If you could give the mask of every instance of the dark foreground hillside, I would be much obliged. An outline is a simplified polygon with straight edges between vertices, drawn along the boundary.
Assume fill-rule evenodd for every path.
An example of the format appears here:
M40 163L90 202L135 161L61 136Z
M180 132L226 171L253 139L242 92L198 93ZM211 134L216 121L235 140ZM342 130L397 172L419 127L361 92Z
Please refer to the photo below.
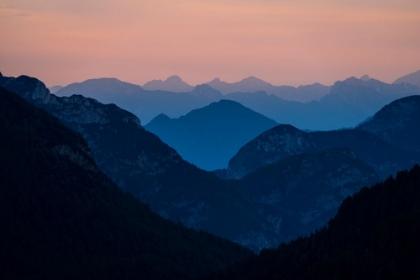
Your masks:
M276 249L262 251L259 256L252 257L243 262L232 267L225 273L213 279L420 279L420 267L418 262L420 255L420 166L416 165L409 171L403 171L398 173L395 179L391 177L382 183L363 189L352 197L348 197L342 204L335 218L330 221L327 226L305 238L299 238L287 244L282 244Z
M170 222L151 212L149 208L127 193L124 193L97 168L83 138L61 124L58 120L47 113L30 105L16 95L0 87L0 249L0 279L78 279L82 278L107 279L190 279L224 269L238 260L251 255L250 251L221 238L187 229L181 225Z

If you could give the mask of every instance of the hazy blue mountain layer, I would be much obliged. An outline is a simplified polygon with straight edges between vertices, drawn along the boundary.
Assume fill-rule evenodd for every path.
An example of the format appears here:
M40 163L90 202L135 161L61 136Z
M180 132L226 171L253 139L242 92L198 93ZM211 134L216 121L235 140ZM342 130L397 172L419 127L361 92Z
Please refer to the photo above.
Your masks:
M216 78L209 82L207 84L225 94L240 92L248 92L252 93L260 91L264 91L270 95L272 94L284 100L306 103L314 100L318 100L329 93L332 87L322 85L318 83L310 85L300 86L296 88L291 86L275 86L260 79L251 76L238 82L232 83L223 82Z
M300 129L319 130L328 130L354 127L375 113L387 104L397 99L408 96L420 94L420 87L407 84L390 85L373 79L365 81L354 78L346 79L348 80L336 82L332 88L330 93L322 98L318 101L313 101L305 104L297 102L283 100L273 95L269 95L265 92L247 93L241 93L239 92L225 95L226 99L233 100L280 123L286 124L290 124Z
M308 103L284 100L269 91L257 91L255 86L263 82L254 82L255 78L245 79L243 91L231 93L224 96L216 89L209 87L212 83L197 86L189 92L150 91L142 89L140 86L122 82L115 79L91 79L81 83L70 84L57 92L58 96L69 96L73 94L79 94L96 99L104 103L113 103L135 114L146 124L153 118L163 113L171 118L177 118L195 109L203 107L223 99L233 100L280 123L290 124L301 129L320 130L340 129L344 127L354 127L375 113L385 105L399 98L420 94L420 87L407 84L389 85L373 79L360 80L355 78L350 78L344 81L336 82L319 101L314 100ZM301 88L310 92L318 84Z
M372 132L378 136L383 140L399 147L420 152L420 96L412 96L399 99L387 105L374 115L371 119L360 125L357 127L360 129Z
M278 125L275 121L269 119L264 116L249 109L236 102L227 100L222 100L216 103L213 103L203 108L197 109L177 119L171 119L164 115L160 115L145 126L146 129L160 137L160 139L172 147L186 160L205 170L212 170L222 168L226 168L229 160L236 154L240 147L264 131Z
M414 164L420 162L420 153L397 147L380 139L380 138L371 132L355 129L319 132L305 132L289 125L279 125L267 131L266 131L242 147L234 157L229 162L226 174L226 178L240 178L262 166L275 162L288 156L303 153L308 153L340 147L350 147L358 158L374 167L377 173L383 178L396 173L399 170L407 169Z
M136 116L113 105L104 105L94 100L79 95L60 98L50 94L43 83L33 78L23 76L16 78L1 77L0 83L13 89L28 101L47 110L56 116L65 124L85 137L98 167L124 190L128 190L143 201L149 204L154 211L174 221L180 221L189 227L209 231L248 246L255 250L275 246L280 242L309 232L323 219L335 213L333 207L314 217L314 221L303 226L296 226L291 231L287 225L278 230L279 220L284 218L283 224L301 224L302 215L291 215L286 208L283 212L269 212L276 208L264 207L245 191L239 185L246 181L225 181L186 162L171 148L160 141L158 137L144 130ZM370 172L365 165L357 165L359 171L354 174L334 169L331 164L324 164L329 170L318 174L328 174L338 182L345 182L349 180L355 182L359 180L361 188L365 181L365 177L357 177L357 174L366 174ZM331 187L320 178L314 186L319 189ZM299 173L299 169L291 169L291 174ZM298 211L305 212L305 205ZM282 188L279 184L272 188ZM336 187L337 193L342 189ZM370 178L377 176L373 173ZM352 166L346 166L351 170Z
M164 81L160 80L153 80L148 82L143 85L143 89L153 91L160 90L158 91L180 92L189 92L191 91L195 88L185 82L178 76L174 75L169 77Z
M392 83L395 84L406 83L414 85L420 86L420 70L417 71L412 73L411 73L399 78L395 81Z
M202 96L185 92L171 92L158 90L154 91L146 90L139 86L117 80L113 78L90 79L81 83L70 84L57 92L57 96L69 96L77 94L96 99L101 102L106 104L113 103L122 108L131 112L140 118L145 125L152 119L163 112L170 117L178 117L185 114L194 109L208 105L212 100Z
M48 88L50 91L50 93L54 94L58 91L63 88L63 86L57 85L56 86L48 87Z

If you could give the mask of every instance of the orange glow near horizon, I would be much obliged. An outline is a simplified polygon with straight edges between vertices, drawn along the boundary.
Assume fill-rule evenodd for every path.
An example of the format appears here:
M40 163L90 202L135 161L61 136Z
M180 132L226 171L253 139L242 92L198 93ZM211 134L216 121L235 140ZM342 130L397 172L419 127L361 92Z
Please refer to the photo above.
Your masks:
M58 84L63 85L92 78L113 77L136 84L142 84L153 79L163 79L174 74L178 75L191 85L207 82L218 76L223 81L234 82L249 76L255 76L276 85L286 84L295 86L317 82L329 85L338 80L366 74L386 82L391 82L401 76L420 69L420 5L417 1L401 0L397 5L389 0L371 0L369 6L360 0L344 1L320 0L314 5L313 1L235 0L216 1L204 0L149 0L143 1L83 0L0 0L0 32L2 39L0 46L0 70L4 75L13 76L24 74L37 77L50 86Z

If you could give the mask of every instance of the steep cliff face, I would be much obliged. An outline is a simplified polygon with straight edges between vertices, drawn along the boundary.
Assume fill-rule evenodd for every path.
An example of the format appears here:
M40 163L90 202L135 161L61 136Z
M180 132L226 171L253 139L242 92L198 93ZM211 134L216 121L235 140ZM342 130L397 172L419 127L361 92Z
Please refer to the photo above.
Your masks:
M378 112L368 121L358 126L357 128L368 131L373 133L385 141L402 148L413 150L420 152L420 96L409 96L411 97L402 98L395 101L384 107Z

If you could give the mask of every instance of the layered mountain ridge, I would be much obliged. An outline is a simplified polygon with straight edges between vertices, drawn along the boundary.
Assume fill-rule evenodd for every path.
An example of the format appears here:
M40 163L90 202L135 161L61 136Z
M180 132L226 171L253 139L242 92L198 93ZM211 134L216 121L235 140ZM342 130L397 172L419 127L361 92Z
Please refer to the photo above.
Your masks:
M375 113L385 105L399 98L420 94L420 86L405 84L391 85L372 79L364 81L352 77L343 81L337 82L329 89L329 93L325 95L317 101L316 100L306 103L284 100L269 91L256 91L244 88L241 92L234 92L223 95L218 93L218 88L204 87L200 85L188 92L149 91L143 89L139 86L110 79L98 79L93 81L104 84L98 85L96 89L90 85L92 81L90 80L74 85L67 86L57 92L59 96L69 96L73 94L81 94L87 97L91 97L105 103L113 103L137 115L145 124L158 115L163 113L171 118L176 118L186 114L192 110L203 107L223 99L233 100L280 123L288 123L301 129L320 130L340 129L344 127L354 127ZM309 95L312 91L311 87L301 87L307 89ZM115 84L107 86L111 81Z
M227 170L227 178L232 178L236 179L241 178L247 174L261 167L272 163L291 155L320 151L344 146L349 147L354 151L357 157L374 167L377 173L383 178L395 173L399 170L407 169L414 164L420 162L420 153L395 146L382 140L377 136L371 132L355 129L319 132L305 132L289 125L279 125L267 131L266 131L242 147L234 157L229 162Z
M336 208L322 209L314 217L311 223L303 223L302 215L310 213L309 209L299 209L299 214L288 209L284 209L278 212L275 205L268 206L255 200L259 200L242 191L242 184L246 185L246 180L234 181L223 181L212 174L198 169L185 161L171 148L161 142L159 138L143 129L135 116L113 105L104 105L94 100L78 95L66 98L50 95L43 84L35 79L27 77L12 78L2 77L0 84L15 88L17 93L36 105L46 109L61 119L63 123L82 134L87 141L95 161L101 169L124 190L132 192L134 196L149 204L154 211L174 221L182 221L186 226L211 232L248 246L257 251L265 247L271 247L289 239L310 232L334 213ZM340 173L330 165L325 165L327 171L319 174L329 174L338 182L347 181L350 173ZM314 187L321 189L327 186L322 180L315 181ZM372 172L363 165L358 165L359 173ZM298 166L294 166L290 173L298 173ZM365 184L364 178L357 185ZM377 174L373 173L369 178L375 178ZM278 231L280 220L283 225ZM43 98L32 98L38 96Z
M0 235L2 269L0 275L2 279L54 278L59 279L89 278L94 279L135 279L143 277L150 279L193 279L223 269L246 256L250 256L251 252L227 240L203 233L199 233L164 219L152 212L149 207L141 203L130 194L122 191L99 170L91 156L85 140L78 134L65 127L60 121L43 110L34 107L12 92L0 87L0 131L2 136L0 140L0 182L0 221L3 226ZM29 82L26 77L15 80Z
M168 77L165 81L159 80L153 80L148 82L143 85L143 88L146 90L156 91L157 90L161 91L182 92L189 92L191 91L195 88L182 80L179 76L175 75Z
M419 131L420 123L420 96L409 96L411 97L402 98L392 102L379 111L369 120L358 126L357 128L371 132L375 134L385 141L391 143L396 146L401 148L408 149L420 152L420 129Z
M420 233L420 166L416 165L409 171L400 171L395 178L390 177L382 183L376 184L369 188L364 188L352 196L345 199L341 205L336 216L328 222L328 225L314 232L310 236L298 238L286 244L281 244L277 249L263 250L258 256L252 257L231 267L225 273L214 275L205 279L268 279L386 279L410 279L420 277L420 269L417 261L420 250L420 243L418 237Z
M181 156L186 160L205 170L212 170L222 168L226 168L228 160L239 150L239 148L262 132L278 124L277 123L247 108L236 102L228 100L221 100L205 107L191 111L188 114L177 119L171 119L162 115L158 116L145 126L146 129L160 137L163 141L178 151Z
M234 240L239 240L249 231L257 232L269 240L269 244L273 244L272 233L264 229L259 222L259 214L249 201L214 175L199 169L183 160L177 152L162 142L158 137L144 129L136 116L113 105L103 105L95 100L78 95L74 95L70 97L58 97L49 93L44 84L36 79L24 76L16 78L3 77L0 81L0 85L10 88L30 102L46 110L56 116L67 126L83 135L89 146L93 157L101 170L111 178L122 189L130 192L162 216L174 221L180 221L188 227L207 231ZM263 246L256 241L252 248L256 250Z

